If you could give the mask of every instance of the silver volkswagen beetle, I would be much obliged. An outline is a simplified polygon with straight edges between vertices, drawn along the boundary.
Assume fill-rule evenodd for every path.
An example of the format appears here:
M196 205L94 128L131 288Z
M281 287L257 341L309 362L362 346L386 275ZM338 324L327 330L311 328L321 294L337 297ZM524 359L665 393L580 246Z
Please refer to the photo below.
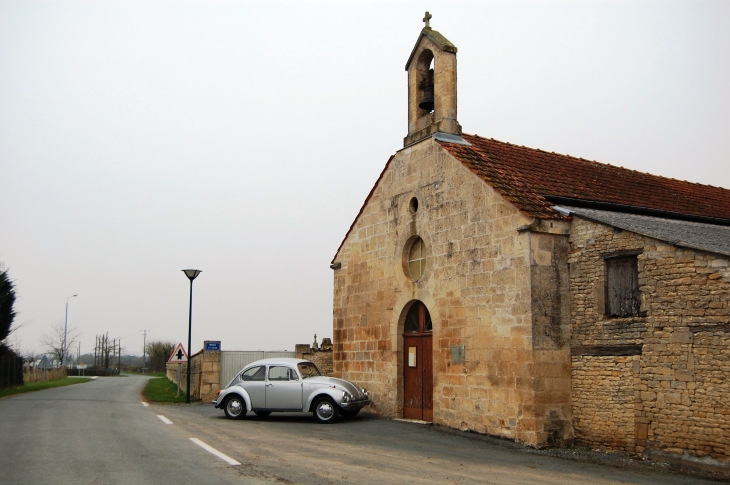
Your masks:
M315 420L321 423L329 423L334 421L341 415L345 417L354 417L362 408L370 403L367 391L346 380L321 375L315 364L306 360L290 358L276 358L256 361L248 365L232 379L213 402L216 408L222 408L229 419L241 419L251 410L260 417L268 416L272 412L312 412Z

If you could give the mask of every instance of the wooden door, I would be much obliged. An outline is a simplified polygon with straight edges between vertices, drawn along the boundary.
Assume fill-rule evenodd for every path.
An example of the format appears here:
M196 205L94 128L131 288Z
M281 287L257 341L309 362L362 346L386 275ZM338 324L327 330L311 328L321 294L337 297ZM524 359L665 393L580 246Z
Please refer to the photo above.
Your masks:
M427 421L433 421L433 381L432 358L432 332L430 316L425 306L421 302L417 302L410 309L406 319L404 338L404 419L417 419Z

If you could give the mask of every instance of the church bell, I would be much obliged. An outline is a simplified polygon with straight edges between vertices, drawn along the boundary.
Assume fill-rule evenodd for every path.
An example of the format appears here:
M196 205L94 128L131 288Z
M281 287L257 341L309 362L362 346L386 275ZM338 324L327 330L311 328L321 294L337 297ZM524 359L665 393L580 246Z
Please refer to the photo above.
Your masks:
M424 95L423 99L419 103L419 108L429 112L434 110L434 84L433 80L434 74L434 70L430 69L428 73L427 77L423 84L424 91Z

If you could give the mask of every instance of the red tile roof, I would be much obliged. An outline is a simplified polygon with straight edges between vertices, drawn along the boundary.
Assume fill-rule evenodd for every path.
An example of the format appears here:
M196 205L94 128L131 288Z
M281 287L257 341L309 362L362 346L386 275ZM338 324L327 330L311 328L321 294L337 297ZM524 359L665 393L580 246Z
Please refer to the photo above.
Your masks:
M597 162L520 146L472 135L462 135L472 146L460 145L439 141L450 153L528 216L545 219L563 218L553 208L556 198L614 205L618 207L641 209L672 214L730 221L730 190L657 176Z
M461 135L471 146L438 141L446 150L526 215L542 219L570 219L551 208L558 204L555 199L566 199L566 205L580 205L581 201L588 205L597 203L608 204L616 211L636 212L640 209L646 209L655 213L668 213L666 217L686 216L710 219L721 219L723 223L730 223L730 190L722 188L672 179L578 158L515 145L474 135ZM391 156L367 197L339 247L332 262L336 259L339 252L394 157Z

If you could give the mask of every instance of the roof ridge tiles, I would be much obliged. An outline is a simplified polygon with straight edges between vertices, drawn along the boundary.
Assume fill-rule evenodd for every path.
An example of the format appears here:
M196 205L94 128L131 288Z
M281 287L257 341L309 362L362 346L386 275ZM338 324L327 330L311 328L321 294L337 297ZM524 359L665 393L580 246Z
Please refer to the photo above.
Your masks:
M598 166L616 168L663 179L668 180L681 182L706 187L711 187L725 190L729 190L723 187L707 184L661 175L621 166L605 162L600 162L596 160L587 159L575 156L569 154L552 151L548 152L545 149L529 147L524 145L518 145L493 138L487 138L476 135L472 135L465 133L461 136L466 136L477 137L483 140L488 140L507 145L520 148L524 148L528 150L537 151L548 154L552 154L563 157L568 157L575 160L579 160L598 165Z
M730 190L720 187L656 175L624 167L524 146L476 135L462 134L463 138L470 142L471 146L458 148L454 145L438 141L452 154L486 182L491 184L505 197L513 202L521 211L534 217L556 216L545 196L563 197L634 206L674 213L724 219L730 219ZM528 205L523 198L529 198L532 202ZM481 166L488 171L474 169ZM498 185L494 177L501 179Z

